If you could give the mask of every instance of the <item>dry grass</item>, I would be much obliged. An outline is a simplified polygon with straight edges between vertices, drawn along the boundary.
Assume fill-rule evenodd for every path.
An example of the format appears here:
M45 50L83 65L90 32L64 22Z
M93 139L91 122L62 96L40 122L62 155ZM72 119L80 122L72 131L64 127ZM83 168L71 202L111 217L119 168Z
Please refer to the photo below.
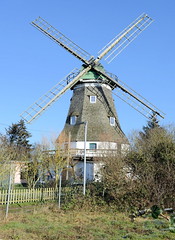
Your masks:
M135 223L131 223L127 215L121 213L117 213L109 209L102 211L90 211L82 209L76 210L66 210L68 211L59 210L57 206L51 204L46 206L42 205L35 207L31 213L17 213L9 214L8 220L2 220L0 223L0 239L5 240L58 240L56 239L65 240L75 240L79 239L86 240L103 240L142 239L158 240L162 239L169 240L175 240L175 234L165 230L168 226L168 224L165 220L137 219Z

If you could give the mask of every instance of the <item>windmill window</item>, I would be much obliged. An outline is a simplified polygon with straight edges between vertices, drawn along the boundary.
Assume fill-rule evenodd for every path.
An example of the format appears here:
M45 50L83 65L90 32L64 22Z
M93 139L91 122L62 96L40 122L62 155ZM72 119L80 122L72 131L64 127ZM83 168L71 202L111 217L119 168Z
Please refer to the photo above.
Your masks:
M97 149L97 144L95 143L90 143L89 145L89 149L93 150Z
M110 124L111 126L115 126L115 118L114 117L110 117Z
M77 116L71 116L70 119L70 125L75 125L76 124Z
M96 103L96 96L90 96L90 103Z

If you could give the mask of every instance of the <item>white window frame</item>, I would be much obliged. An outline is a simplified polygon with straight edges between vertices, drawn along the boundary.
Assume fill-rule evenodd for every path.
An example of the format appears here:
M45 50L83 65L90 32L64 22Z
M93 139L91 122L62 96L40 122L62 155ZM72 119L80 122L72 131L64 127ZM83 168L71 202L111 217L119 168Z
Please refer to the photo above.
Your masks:
M96 96L90 96L90 103L96 103Z
M110 124L111 126L115 126L115 118L114 117L110 117Z
M71 116L70 119L70 125L75 125L77 120L77 116L73 115L75 116Z
M89 143L89 149L92 150L96 150L97 148L97 143ZM90 148L93 146L95 146L95 148Z

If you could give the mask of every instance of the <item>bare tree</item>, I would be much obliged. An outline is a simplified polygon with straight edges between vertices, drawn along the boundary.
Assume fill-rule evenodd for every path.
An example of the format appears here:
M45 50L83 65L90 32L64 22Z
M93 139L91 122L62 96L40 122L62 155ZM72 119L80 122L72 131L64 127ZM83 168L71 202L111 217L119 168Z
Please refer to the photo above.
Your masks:
M31 151L29 159L21 164L22 168L22 177L23 179L26 183L29 189L30 188L35 188L37 184L42 183L44 180L45 182L45 175L47 174L49 166L49 159L50 157L47 150L48 150L46 145L39 144L35 144L35 145Z

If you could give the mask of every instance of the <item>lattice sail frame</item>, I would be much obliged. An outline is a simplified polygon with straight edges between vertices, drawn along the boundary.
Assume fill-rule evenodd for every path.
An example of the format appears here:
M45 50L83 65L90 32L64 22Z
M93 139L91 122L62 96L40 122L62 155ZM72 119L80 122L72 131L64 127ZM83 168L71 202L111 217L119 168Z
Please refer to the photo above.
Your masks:
M123 51L138 35L150 25L153 21L152 17L151 19L147 14L142 14L133 22L119 34L114 38L105 46L99 51L99 55L100 54L98 58L100 59L106 55L105 60L109 63Z
M51 89L45 94L41 97L35 102L26 110L20 115L27 123L29 123L40 116L43 112L44 111L49 107L69 89L77 82L78 82L81 77L90 70L87 68L82 71L78 70L79 69L74 69L64 78Z
M151 103L145 98L130 87L127 85L116 76L118 84L123 87L123 89L119 87L119 86L113 89L113 94L129 105L144 116L149 119L151 119L156 116L158 115L159 117L163 118L165 117L165 113L164 113L154 105ZM111 88L113 88L112 85ZM124 88L125 90L125 91L123 90ZM127 89L127 93L126 91ZM132 92L132 96L131 94Z
M40 17L37 18L37 19L31 22L31 24L52 40L57 43L72 54L83 62L86 63L88 63L93 57L86 51L80 47L72 41L59 31L42 18Z
M106 82L113 90L113 94L120 98L121 99L133 108L149 119L151 119L154 117L158 116L162 118L166 117L165 116L165 113L164 113L157 108L157 107L152 104L142 96L123 82L115 75L113 73L110 77L110 74L106 72L104 72L96 68L96 71L100 74L105 78L106 78Z

